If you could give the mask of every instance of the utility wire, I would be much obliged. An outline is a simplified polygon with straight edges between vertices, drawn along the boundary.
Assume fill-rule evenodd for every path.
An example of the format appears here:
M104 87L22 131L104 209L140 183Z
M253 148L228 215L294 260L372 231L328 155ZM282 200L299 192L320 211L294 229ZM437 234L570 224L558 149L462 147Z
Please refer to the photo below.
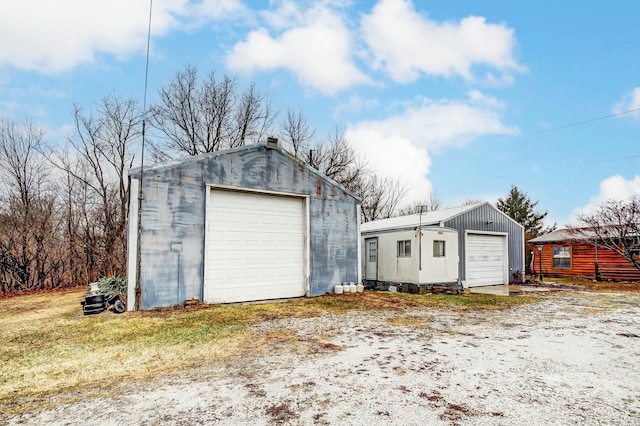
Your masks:
M586 120L578 122L560 126L533 133L535 135L554 131L566 128L580 125L610 118L640 111L640 108L630 110L621 112L599 117Z
M630 44L638 40L640 40L640 36L620 43L610 47L613 48L611 49L616 48L629 44Z
M141 247L142 231L142 208L144 195L143 190L144 153L145 149L146 118L147 112L147 99L148 77L150 49L152 10L153 1L150 0L148 27L148 32L146 56L146 60L144 86L142 127L140 176L138 188L138 201L137 224L137 247L136 270L135 295L135 310L140 310L141 306L141 257L142 251Z
M640 154L636 155L633 155L621 157L606 159L584 163L586 165L591 165L603 163L608 162L631 159L636 158L640 158Z
M149 66L150 46L151 34L152 8L153 0L150 0L149 16L148 25L148 33L146 51L145 77L144 82L143 110L143 124L146 117L147 109L146 111L147 97L148 82Z

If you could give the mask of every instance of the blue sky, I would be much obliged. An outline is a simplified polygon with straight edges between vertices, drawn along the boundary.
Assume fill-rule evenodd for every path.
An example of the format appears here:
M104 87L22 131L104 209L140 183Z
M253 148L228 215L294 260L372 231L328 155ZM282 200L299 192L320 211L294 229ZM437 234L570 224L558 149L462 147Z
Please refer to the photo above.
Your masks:
M468 1L413 2L400 0L359 1L337 0L316 1L154 0L149 78L148 103L155 101L157 89L188 64L197 66L203 74L211 71L236 77L241 88L254 81L258 89L271 94L274 107L283 112L289 109L305 112L320 138L328 136L336 125L343 126L351 143L379 174L399 178L409 189L405 202L427 198L433 189L446 206L456 206L471 198L492 201L507 195L512 183L525 192L560 225L569 223L577 211L588 211L602 201L640 195L640 113L624 113L640 108L640 33L637 28L640 3L617 0L606 2L562 1L552 2ZM28 118L46 127L50 141L62 141L71 121L72 102L89 107L111 92L142 101L149 6L148 0L0 1L0 117L22 121ZM611 115L617 116L580 124L573 124Z

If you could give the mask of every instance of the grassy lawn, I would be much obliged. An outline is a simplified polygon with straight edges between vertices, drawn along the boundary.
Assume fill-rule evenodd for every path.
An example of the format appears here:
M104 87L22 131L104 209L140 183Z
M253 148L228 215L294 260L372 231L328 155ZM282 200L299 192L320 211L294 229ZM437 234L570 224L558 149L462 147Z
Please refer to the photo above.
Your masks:
M110 395L114 384L143 381L162 375L169 376L193 371L202 366L210 366L272 347L275 341L294 338L277 332L272 336L254 336L246 329L250 325L277 318L318 316L325 314L339 314L354 310L401 310L418 307L437 309L501 309L538 300L533 297L510 297L487 295L418 295L370 291L360 294L331 295L273 303L237 305L203 305L192 307L175 307L142 312L129 312L119 315L108 312L93 316L84 316L80 305L85 289L20 296L0 300L0 336L2 340L0 353L0 411L9 414L55 404L55 396L62 393L79 397Z

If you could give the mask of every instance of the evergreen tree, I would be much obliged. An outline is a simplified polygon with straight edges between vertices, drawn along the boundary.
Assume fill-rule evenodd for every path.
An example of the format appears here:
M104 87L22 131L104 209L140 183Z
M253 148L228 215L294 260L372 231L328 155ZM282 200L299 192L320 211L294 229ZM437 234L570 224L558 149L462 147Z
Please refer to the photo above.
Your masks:
M539 202L532 202L526 193L521 191L514 185L512 184L509 196L504 199L500 197L495 205L498 209L522 225L525 230L525 239L527 240L552 231L556 229L556 225L549 227L545 227L543 222L549 212L538 213L535 209Z
M535 209L539 202L533 202L525 192L521 192L515 185L512 184L509 196L504 199L500 197L495 205L498 209L519 223L524 227L524 236L526 247L526 268L528 271L531 261L531 254L533 247L526 242L538 236L554 231L556 228L556 224L548 227L545 227L543 222L549 212L538 213Z

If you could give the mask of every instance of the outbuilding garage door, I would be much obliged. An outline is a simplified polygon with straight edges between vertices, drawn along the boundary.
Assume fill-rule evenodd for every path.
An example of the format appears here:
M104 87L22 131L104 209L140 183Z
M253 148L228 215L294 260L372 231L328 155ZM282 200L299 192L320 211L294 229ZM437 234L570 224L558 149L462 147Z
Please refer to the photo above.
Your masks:
M499 235L467 234L466 239L466 282L469 287L507 284L505 277L506 271L506 237Z
M268 194L211 189L207 212L207 232L206 239L204 301L208 303L224 303L304 296L305 222L304 198L280 196Z

